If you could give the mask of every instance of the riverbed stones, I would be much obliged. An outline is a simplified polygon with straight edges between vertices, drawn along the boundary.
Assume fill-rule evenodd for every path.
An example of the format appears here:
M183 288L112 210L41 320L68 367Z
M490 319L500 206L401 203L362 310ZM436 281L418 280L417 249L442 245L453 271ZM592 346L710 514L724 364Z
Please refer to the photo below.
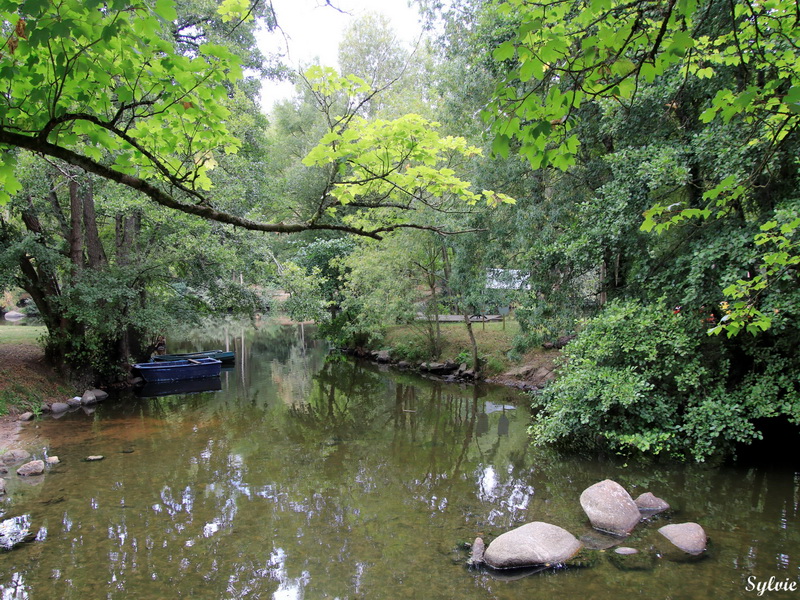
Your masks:
M24 477L41 475L44 471L45 465L44 461L40 460L35 460L27 463L23 465L17 469L17 475Z
M696 523L688 522L689 523L671 524L662 527L657 531L675 546L687 554L698 555L705 551L707 544L707 537L703 527Z
M104 459L105 457L101 455L91 455L84 459L88 462L100 461Z
M47 464L52 465L59 464L60 462L58 456L51 456L47 457L46 462Z
M580 497L580 502L583 509L594 528L620 536L627 536L641 519L639 509L629 494L619 483L607 479L591 486L583 491Z
M647 514L653 514L665 511L670 509L670 505L662 499L654 495L650 492L646 492L637 497L634 501L640 511L644 512Z
M70 409L70 405L65 402L56 402L51 405L51 411L55 414L66 412Z
M33 412L28 411L19 415L18 420L21 421L26 422L32 420L33 420L34 416L35 416Z
M90 390L86 390L81 398L81 402L85 405L91 405L100 402L104 401L108 396L107 392L99 389L92 389Z
M538 565L553 565L565 562L577 554L582 547L581 542L570 533L562 528L554 525L542 522L532 522L502 534L492 541L485 550L484 559L485 563L491 567L497 569L517 568Z

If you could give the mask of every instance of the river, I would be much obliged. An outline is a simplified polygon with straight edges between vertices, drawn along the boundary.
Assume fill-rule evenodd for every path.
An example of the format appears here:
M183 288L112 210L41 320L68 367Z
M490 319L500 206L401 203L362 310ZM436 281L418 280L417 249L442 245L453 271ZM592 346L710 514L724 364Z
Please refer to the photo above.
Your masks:
M798 581L800 549L800 475L791 465L725 466L626 463L615 457L575 457L528 445L529 401L524 394L507 388L448 385L373 365L327 357L326 347L301 327L264 324L257 329L220 325L170 340L170 352L228 346L237 351L238 362L208 391L158 396L164 390L146 390L144 396L125 393L96 407L26 424L23 437L34 446L36 458L57 455L61 462L31 481L7 474L8 494L1 504L4 519L26 514L37 539L0 554L0 596L4 599L188 598L341 599L419 599L672 598L756 598L759 583ZM593 535L579 504L581 490L607 477L620 482L635 496L648 490L672 504L673 511L640 524L624 545L638 548L648 560L619 565L612 550L586 552L580 565L531 573L503 573L467 569L468 545L477 535L487 540L529 521L544 521L564 527L579 537ZM700 522L710 537L708 553L690 560L664 554L657 530L663 523ZM763 597L798 598L799 592L769 591ZM89 455L103 455L103 461L85 461Z

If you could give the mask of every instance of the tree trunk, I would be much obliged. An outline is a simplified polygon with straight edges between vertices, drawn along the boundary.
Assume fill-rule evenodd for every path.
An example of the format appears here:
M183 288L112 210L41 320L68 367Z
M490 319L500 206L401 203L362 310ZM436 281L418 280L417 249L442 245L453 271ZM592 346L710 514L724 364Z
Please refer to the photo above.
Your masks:
M472 358L472 366L476 379L480 372L480 368L477 345L469 315L466 310L463 315L470 341Z
M82 198L83 210L83 217L86 248L89 268L98 269L108 263L106 257L99 234L97 225L92 183L88 178L88 182L84 189L84 193Z

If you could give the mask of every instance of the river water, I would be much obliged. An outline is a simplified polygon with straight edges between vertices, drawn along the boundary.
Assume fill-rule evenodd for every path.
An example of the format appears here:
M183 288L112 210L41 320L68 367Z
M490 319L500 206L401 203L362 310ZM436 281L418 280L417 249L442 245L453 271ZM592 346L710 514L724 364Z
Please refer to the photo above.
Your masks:
M84 410L27 424L23 434L38 458L57 455L61 462L36 479L24 480L9 472L7 496L0 505L6 519L26 514L37 539L0 553L0 597L4 599L105 598L421 599L668 598L758 598L758 585L798 582L800 550L800 473L789 465L719 467L628 464L610 457L569 457L527 444L526 429L530 419L527 396L506 388L449 385L348 360L326 360L326 349L298 326L263 325L258 328L209 328L170 345L170 352L228 345L237 351L238 361L211 390L173 395L157 389L110 399L88 415ZM480 535L487 541L523 523L540 520L562 526L578 536L594 537L579 504L580 491L605 477L617 480L635 496L649 490L671 503L673 511L641 524L624 544L642 550L637 563L618 563L612 550L586 551L578 565L535 573L502 573L466 569L467 544ZM665 551L656 529L665 523L700 522L710 537L709 551L699 559L686 560ZM766 591L762 597L799 598L800 592ZM85 461L89 455L104 455L102 461Z

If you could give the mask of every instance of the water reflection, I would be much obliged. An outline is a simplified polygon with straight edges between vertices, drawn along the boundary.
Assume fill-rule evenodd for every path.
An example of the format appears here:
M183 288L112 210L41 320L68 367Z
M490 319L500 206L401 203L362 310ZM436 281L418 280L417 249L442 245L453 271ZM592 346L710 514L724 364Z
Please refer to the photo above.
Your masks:
M128 397L100 406L94 415L70 414L60 421L42 420L33 431L44 451L62 459L35 488L10 479L4 508L9 516L30 514L31 528L47 534L4 555L0 568L2 597L221 598L543 598L559 595L615 599L621 594L632 596L728 598L745 596L746 577L798 576L800 477L778 469L713 469L667 465L622 465L614 460L569 458L527 445L527 398L510 389L446 386L399 373L388 375L373 366L325 359L325 348L297 329L265 326L258 331L227 326L218 337L197 333L176 351L230 344L241 358L232 372L223 373L221 391L146 398ZM480 571L465 571L462 544L480 534L488 540L510 528L534 519L556 523L579 535L589 531L577 499L584 488L606 477L613 477L635 494L648 490L671 501L676 511L638 529L625 544L649 548L656 528L667 521L701 521L713 540L714 552L703 562L684 565L661 562L648 572L620 571L600 553L595 566L502 581ZM106 460L89 464L81 459L90 454L105 454Z

